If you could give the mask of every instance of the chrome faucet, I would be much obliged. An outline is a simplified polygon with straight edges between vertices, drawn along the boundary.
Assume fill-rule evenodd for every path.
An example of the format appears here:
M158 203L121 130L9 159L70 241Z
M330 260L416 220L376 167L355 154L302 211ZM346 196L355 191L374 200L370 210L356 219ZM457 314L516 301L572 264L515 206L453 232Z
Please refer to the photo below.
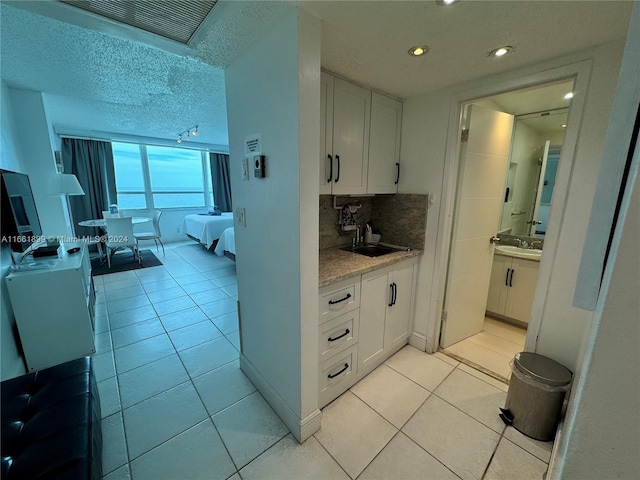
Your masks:
M356 225L356 235L352 240L352 247L354 247L358 246L361 242L360 230L360 226L358 225Z

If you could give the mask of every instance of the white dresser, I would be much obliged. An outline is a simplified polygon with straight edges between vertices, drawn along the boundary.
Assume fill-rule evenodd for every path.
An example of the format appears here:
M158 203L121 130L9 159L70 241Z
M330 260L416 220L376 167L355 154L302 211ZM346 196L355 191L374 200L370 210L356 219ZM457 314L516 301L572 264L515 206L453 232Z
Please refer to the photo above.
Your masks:
M91 272L91 264L87 249L84 245L79 252L71 255L64 253L59 258L44 257L20 265L5 278L28 370L35 371L95 353L94 330L94 315L95 293Z

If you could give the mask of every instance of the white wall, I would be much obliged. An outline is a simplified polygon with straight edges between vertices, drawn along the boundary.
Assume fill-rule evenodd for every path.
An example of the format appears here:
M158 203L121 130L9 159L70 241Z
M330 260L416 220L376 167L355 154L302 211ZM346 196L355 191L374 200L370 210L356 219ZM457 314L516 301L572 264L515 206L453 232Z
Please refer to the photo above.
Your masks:
M25 170L29 177L34 196L43 235L56 237L67 234L67 215L62 196L53 196L49 194L50 182L53 176L57 173L54 154L54 141L50 125L48 121L41 92L19 89L9 89L10 93L9 97L13 111L13 123L15 130L15 137L19 144Z
M19 351L19 341L14 333L15 321L4 279L12 262L10 249L9 245L3 243L0 247L0 374L0 381L26 373L24 361ZM1 109L0 126L1 141L0 146L0 168L25 173L26 171L22 161L22 156L16 134L12 104L9 100L11 95L10 90L3 80L1 86L1 98L0 105Z
M620 217L618 237L614 243L603 282L603 288L594 317L594 325L587 341L590 351L574 388L566 422L570 424L562 437L563 462L551 478L601 479L606 478L631 479L640 476L640 363L638 350L640 343L640 247L640 175L635 180L634 190L625 219Z
M427 95L406 100L403 107L402 156L404 179L399 188L401 193L431 193L435 195L435 203L429 210L426 238L426 251L419 264L418 291L414 329L418 334L426 336L428 342L436 343L434 326L440 317L437 307L439 292L433 289L444 280L446 270L438 261L438 255L445 247L445 239L439 244L437 225L440 221L443 187L449 118L452 99L461 92L484 90L490 95L493 84L503 86L509 82L586 60L592 60L592 69L575 157L575 167L572 173L569 195L559 240L557 259L552 266L550 291L545 305L537 351L575 369L581 343L590 322L591 314L572 307L572 299L584 236L602 153L603 141L619 68L624 42L620 41L477 81L470 82Z
M289 428L299 439L308 436L302 431L307 418L320 418L317 406L317 316L318 184L317 153L319 149L320 23L307 13L292 8L266 36L237 58L225 71L232 183L235 211L243 207L246 212L246 227L236 226L237 271L240 306L242 352L241 365ZM241 180L241 160L244 156L244 139L249 134L261 134L262 152L266 157L266 179L254 179L252 168L249 182Z
M629 30L605 143L607 149L599 176L598 189L609 197L603 202L593 204L591 214L597 221L589 224L590 239L606 240L606 234L601 238L602 230L608 232L616 204L616 191L621 187L623 170L628 175L608 258L601 283L587 275L580 275L576 302L586 302L592 286L598 284L599 290L593 321L585 340L583 359L574 380L566 417L557 437L549 469L549 479L568 478L594 479L607 478L638 478L640 474L640 358L638 350L640 343L640 196L640 144L632 136L633 121L640 106L640 58L637 53L640 46L640 5L635 5ZM597 266L584 271L598 271L599 260L598 241L585 248L583 266L593 263ZM633 157L626 170L628 151L633 152Z

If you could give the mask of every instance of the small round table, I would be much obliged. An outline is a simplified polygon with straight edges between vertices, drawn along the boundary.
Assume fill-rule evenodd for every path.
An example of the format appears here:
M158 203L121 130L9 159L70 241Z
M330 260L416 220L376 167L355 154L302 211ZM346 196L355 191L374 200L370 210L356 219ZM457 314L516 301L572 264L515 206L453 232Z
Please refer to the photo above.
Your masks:
M78 222L78 226L89 227L93 227L100 228L106 231L106 219L103 218L99 219L93 219L85 220ZM102 235L100 239L95 242L96 243L101 260L103 264L106 260L106 255L102 248L102 244L104 240L104 235ZM132 219L132 224L139 224L148 222L152 221L152 218L146 217L137 217L133 216Z

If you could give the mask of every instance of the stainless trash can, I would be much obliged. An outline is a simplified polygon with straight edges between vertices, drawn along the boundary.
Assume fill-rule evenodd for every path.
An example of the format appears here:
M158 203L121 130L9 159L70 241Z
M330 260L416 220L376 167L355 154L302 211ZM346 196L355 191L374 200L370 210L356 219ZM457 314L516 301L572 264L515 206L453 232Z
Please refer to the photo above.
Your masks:
M505 423L513 426L522 433L537 440L548 441L553 439L558 425L565 396L570 386L572 375L571 371L557 362L547 357L535 353L525 352L516 353L511 365L512 374L504 408L500 416Z

